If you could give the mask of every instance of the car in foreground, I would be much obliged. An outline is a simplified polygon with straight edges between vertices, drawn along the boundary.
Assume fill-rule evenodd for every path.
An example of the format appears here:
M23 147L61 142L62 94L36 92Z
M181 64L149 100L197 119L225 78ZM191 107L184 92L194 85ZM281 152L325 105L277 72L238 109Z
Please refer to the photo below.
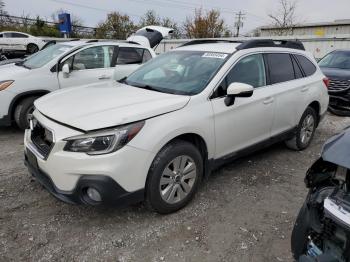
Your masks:
M330 98L329 111L336 115L343 116L350 116L350 50L336 50L326 55L323 59L319 61L319 65L322 71L329 79L329 92Z
M29 54L33 54L37 52L43 48L45 46L46 42L40 38L31 35L26 33L13 31L6 31L4 32L0 32L0 50L3 50L4 53L14 53Z
M239 43L216 40L197 40L153 59L119 82L102 83L59 91L46 95L35 102L35 111L25 135L25 162L30 172L56 197L69 203L125 205L145 200L150 208L160 213L170 213L184 207L194 196L202 180L218 165L279 141L286 141L287 146L295 150L302 150L308 147L320 122L328 107L327 81L311 55L303 50L303 45L299 42L250 41Z
M349 247L350 245L350 167L350 127L328 140L324 145L321 156L309 169L305 178L305 184L309 191L305 201L299 212L292 234L291 245L294 258L298 261L311 262L321 261L334 262L343 262L350 261Z

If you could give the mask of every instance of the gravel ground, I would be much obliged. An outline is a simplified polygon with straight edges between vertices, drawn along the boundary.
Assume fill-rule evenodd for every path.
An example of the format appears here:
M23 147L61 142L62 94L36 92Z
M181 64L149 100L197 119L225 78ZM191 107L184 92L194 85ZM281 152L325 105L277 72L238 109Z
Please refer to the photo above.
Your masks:
M350 125L350 119L328 115L318 129L314 140L310 148L302 152L289 151L283 144L279 144L223 167L215 172L201 187L195 199L185 208L174 214L163 216L148 211L141 204L124 209L98 208L69 205L58 201L29 176L23 164L23 133L13 128L0 128L0 261L260 261L292 261L290 250L290 236L294 220L306 194L303 179L306 171L313 161L318 158L321 147L325 140L345 127Z

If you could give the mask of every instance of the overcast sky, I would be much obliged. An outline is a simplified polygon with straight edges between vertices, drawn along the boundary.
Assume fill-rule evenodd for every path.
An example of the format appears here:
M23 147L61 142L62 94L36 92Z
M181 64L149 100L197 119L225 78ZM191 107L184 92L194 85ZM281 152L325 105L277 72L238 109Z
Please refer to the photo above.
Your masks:
M268 18L268 14L277 9L278 0L194 0L190 1L182 0L82 0L4 0L6 5L5 9L12 15L17 15L28 14L32 16L40 15L51 21L51 15L55 10L64 9L82 18L86 26L96 26L97 23L105 19L107 13L111 11L117 11L128 14L136 23L147 10L152 9L162 16L167 16L180 23L193 14L195 8L203 7L205 9L215 8L220 10L225 21L232 29L234 24L235 14L240 11L246 14L244 23L243 32L247 32L259 26L268 24L272 21ZM297 14L300 22L319 22L332 21L338 19L350 19L350 0L297 0Z

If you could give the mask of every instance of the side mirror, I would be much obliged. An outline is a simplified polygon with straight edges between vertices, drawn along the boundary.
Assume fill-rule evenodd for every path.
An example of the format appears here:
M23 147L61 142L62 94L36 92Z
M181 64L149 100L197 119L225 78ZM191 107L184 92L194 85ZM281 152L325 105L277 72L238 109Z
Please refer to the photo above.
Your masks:
M62 68L63 77L66 78L68 78L70 73L70 69L68 64L64 64Z
M225 98L225 102L226 106L228 106L233 105L236 97L250 97L252 96L254 91L254 87L248 84L236 82L232 83L231 83L227 89L227 97Z

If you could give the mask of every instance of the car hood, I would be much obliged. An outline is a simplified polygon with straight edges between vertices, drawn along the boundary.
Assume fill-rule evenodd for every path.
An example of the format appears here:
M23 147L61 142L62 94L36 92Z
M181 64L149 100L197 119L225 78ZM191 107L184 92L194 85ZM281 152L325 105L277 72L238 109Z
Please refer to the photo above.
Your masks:
M29 72L30 72L30 70L21 66L18 66L14 64L8 64L4 65L1 65L0 68L0 81L7 80L14 80L18 79L18 77Z
M346 80L350 80L350 70L344 69L333 68L321 67L321 69L324 75L328 77L329 79Z
M51 93L35 101L35 108L44 115L54 120L81 130L88 131L126 124L132 122L142 120L181 109L189 102L190 97L170 94L147 90L115 82L102 83L62 90Z
M350 127L349 127L339 134L336 135L329 139L325 144L322 151L322 160L327 161L347 168L350 169Z

